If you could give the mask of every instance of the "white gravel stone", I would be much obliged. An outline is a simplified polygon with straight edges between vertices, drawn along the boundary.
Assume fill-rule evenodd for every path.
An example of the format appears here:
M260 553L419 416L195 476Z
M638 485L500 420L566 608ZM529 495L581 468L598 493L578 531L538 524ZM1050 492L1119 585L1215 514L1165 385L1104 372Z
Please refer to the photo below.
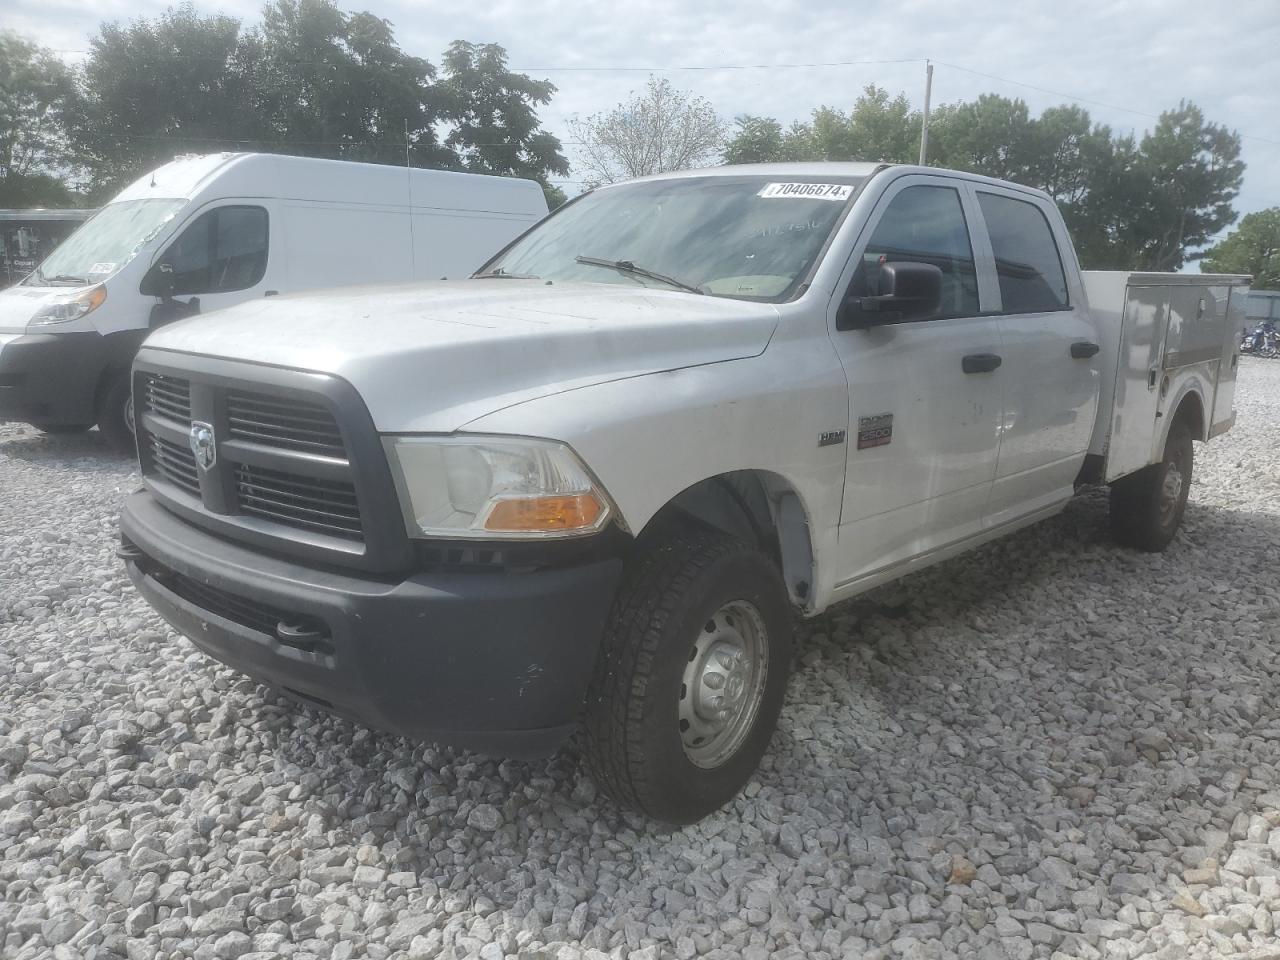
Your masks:
M703 823L673 832L616 810L585 779L571 750L542 763L503 762L384 735L286 701L204 656L172 632L136 594L113 554L118 505L139 479L96 435L50 438L24 426L0 425L0 957L174 960L511 957L619 960L629 957L1022 958L1239 957L1280 960L1274 926L1280 903L1280 497L1280 362L1243 359L1234 431L1198 450L1185 530L1163 556L1119 550L1106 535L1106 495L1086 492L1060 517L844 605L800 629L789 697L773 747L744 795Z

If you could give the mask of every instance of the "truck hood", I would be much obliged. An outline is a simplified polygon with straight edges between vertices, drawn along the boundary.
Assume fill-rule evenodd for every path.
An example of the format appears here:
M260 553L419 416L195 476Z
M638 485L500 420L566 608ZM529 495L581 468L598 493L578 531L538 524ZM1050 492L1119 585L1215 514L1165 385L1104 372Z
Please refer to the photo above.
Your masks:
M363 397L380 432L452 432L477 418L514 404L585 386L662 371L760 355L768 343L779 317L772 305L619 285L494 279L340 290L248 302L206 317L193 318L162 329L147 340L147 347L275 365L335 375L351 383Z

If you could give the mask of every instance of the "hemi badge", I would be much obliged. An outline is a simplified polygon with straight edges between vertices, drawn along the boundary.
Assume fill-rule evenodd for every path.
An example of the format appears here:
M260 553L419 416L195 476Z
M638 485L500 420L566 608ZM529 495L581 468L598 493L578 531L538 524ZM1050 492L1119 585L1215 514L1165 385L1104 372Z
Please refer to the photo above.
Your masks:
M844 442L846 435L846 431L842 430L825 432L820 435L819 447L840 444Z

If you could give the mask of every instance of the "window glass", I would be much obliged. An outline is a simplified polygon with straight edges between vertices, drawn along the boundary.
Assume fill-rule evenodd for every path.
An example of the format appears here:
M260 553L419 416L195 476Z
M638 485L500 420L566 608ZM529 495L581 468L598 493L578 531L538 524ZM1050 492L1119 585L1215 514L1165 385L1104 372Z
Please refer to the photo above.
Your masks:
M120 270L162 229L187 201L183 199L144 199L115 202L107 205L81 226L46 259L24 282L28 285L71 285L101 282Z
M865 250L850 291L853 297L873 296L879 293L879 268L882 263L907 261L932 264L942 271L941 308L938 318L976 315L979 311L977 280L972 250L959 194L953 187L917 185L905 188L893 198L879 221Z
M265 273L268 248L268 219L265 209L248 206L227 206L208 211L191 223L160 259L171 265L175 295L203 294L244 290L256 285Z
M821 179L726 175L642 181L599 189L557 210L485 267L485 271L563 281L579 281L670 289L673 284L635 273L582 262L581 257L627 262L694 287L710 296L779 302L793 297L823 250L862 179L836 176Z
M1030 313L1066 309L1069 304L1065 275L1058 249L1047 218L1035 204L1000 195L978 192L978 198L993 249L1004 313Z

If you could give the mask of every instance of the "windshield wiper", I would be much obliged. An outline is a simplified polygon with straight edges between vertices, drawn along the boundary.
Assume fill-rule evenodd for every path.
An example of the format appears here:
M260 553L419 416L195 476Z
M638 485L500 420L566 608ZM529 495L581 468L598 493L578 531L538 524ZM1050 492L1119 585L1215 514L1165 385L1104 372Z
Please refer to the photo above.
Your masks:
M536 275L512 273L507 271L503 267L499 267L486 273L480 273L472 275L472 279L504 279L523 280L542 279Z
M692 285L678 279L638 266L632 261L623 259L615 260L579 255L574 258L577 263L614 269L620 272L652 279L695 294L704 295L704 291Z
M72 283L81 285L90 283L88 279L84 277L63 274L59 274L47 280L51 283Z

